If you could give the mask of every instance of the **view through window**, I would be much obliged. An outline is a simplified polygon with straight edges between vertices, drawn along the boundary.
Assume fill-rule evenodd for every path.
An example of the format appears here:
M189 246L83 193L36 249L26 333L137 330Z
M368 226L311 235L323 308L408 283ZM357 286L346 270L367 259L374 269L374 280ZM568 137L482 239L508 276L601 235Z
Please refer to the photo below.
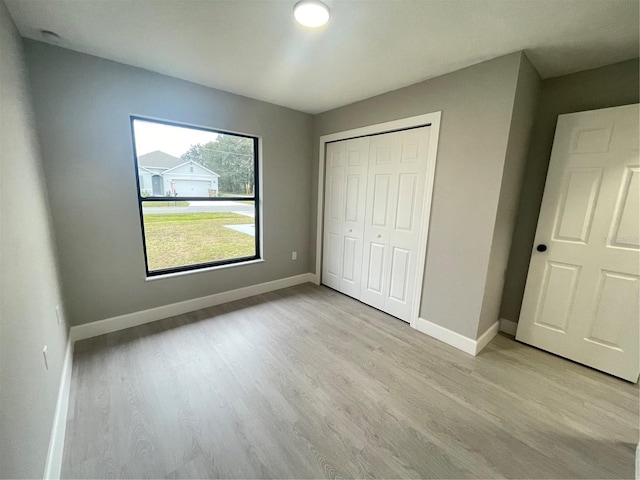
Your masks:
M258 139L254 137L140 118L131 117L144 247L148 276L251 260L259 258L258 177Z

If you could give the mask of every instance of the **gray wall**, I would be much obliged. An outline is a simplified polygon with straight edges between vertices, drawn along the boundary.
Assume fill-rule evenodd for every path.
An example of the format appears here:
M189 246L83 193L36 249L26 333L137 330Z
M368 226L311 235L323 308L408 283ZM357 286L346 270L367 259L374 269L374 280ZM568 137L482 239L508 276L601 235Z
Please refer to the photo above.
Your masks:
M67 298L69 318L73 324L80 324L308 272L309 256L309 229L312 116L296 111L216 90L114 62L33 41L25 41L38 130L58 243L62 279ZM198 273L146 282L129 119L130 113L257 135L263 137L264 263ZM298 261L292 261L290 253L298 251Z
M441 125L421 309L421 317L471 338L476 338L487 273L514 105L514 101L522 54L514 53L417 84L317 115L314 120L314 159L311 216L316 216L319 136L327 134L426 113L443 111ZM312 252L310 270L315 271L315 223L311 223Z
M55 307L62 304L56 266L54 239L52 232L29 92L21 42L4 4L0 1L0 214L1 218L0 249L0 478L43 478L67 339L68 328L65 322L57 323ZM49 370L45 369L42 352L44 344L48 346Z
M509 320L518 321L537 223L558 115L562 114L639 103L639 63L636 59L600 68L543 81L529 150L524 182L519 204L516 225L514 233L500 312L500 316Z
M520 195L540 87L541 79L536 70L526 56L522 54L516 90L504 168L493 236L490 258L478 331L478 336L482 334L498 319L510 249L515 225L518 202Z

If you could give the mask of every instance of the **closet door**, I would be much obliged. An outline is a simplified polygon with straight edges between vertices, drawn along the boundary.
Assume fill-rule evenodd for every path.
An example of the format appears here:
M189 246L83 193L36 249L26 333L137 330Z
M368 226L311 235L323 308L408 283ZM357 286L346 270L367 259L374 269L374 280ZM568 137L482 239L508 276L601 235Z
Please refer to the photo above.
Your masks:
M369 137L364 137L327 144L326 160L324 235L323 264L323 284L359 299L360 293L360 280L362 268L362 254L369 147Z
M409 322L416 286L417 254L422 226L419 221L422 215L429 135L427 126L422 128L371 136L364 236L361 300L405 321Z
M426 177L427 154L429 145L429 127L398 132L400 148L398 163L396 164L397 186L391 212L390 226L388 294L385 300L385 312L409 322L416 289L421 287L422 279L416 279L418 267L417 261L421 230L424 226L419 223L423 214Z
M326 168L323 248L322 283L339 291L342 266L342 253L343 243L342 239L343 229L343 218L344 202L343 198L345 173L345 160L346 142L327 143L326 150Z
M369 168L365 219L363 263L362 276L363 282L360 299L366 303L381 310L385 310L385 300L388 294L389 283L388 279L390 271L389 255L391 212L394 208L397 191L397 174L395 170L398 163L400 152L399 136L396 132L370 137Z
M359 299L361 286L362 259L366 196L369 145L369 137L346 140L346 153L344 189L344 214L342 244L342 265L339 291Z

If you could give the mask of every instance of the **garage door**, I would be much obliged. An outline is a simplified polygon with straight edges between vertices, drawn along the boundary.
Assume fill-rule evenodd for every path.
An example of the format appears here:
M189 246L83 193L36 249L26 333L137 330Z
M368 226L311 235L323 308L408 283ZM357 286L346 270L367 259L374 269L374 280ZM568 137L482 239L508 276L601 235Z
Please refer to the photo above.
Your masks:
M209 197L209 189L211 185L211 182L207 180L174 180L173 183L175 193L177 196L196 197Z

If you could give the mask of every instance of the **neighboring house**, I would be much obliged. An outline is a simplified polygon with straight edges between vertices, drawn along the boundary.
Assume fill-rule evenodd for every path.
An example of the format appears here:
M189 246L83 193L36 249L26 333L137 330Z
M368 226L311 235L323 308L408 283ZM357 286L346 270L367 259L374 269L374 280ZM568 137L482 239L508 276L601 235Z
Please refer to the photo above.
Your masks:
M185 162L181 159L160 151L155 151L138 156L138 176L140 187L140 191L143 196L162 196L213 197L218 196L218 181L219 175L196 162L190 161Z

